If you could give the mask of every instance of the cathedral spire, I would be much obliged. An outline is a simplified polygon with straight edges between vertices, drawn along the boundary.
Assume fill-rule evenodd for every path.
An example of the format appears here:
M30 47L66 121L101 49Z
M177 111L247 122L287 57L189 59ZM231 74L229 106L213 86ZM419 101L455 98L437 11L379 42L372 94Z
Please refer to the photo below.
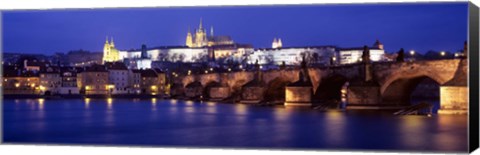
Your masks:
M105 44L109 44L108 40L108 36L106 36L106 40Z
M199 30L202 31L203 30L202 19L201 17L200 19Z
M115 46L114 43L113 37L111 37L111 43L110 41L111 46L115 47L113 46Z

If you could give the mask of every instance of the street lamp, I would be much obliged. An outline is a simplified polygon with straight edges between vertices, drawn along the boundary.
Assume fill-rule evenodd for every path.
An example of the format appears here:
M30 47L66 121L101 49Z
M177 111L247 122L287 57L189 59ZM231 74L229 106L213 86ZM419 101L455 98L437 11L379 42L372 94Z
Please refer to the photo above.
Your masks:
M411 50L410 53L410 55L413 55L411 56L415 55L415 51L413 50Z
M441 56L445 56L446 52L445 54L445 51L441 51L440 54Z

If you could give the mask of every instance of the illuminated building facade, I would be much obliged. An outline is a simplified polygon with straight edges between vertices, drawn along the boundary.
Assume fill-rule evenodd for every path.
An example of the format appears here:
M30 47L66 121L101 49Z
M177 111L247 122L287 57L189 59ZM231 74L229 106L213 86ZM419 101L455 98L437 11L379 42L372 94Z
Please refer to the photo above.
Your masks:
M159 88L161 84L158 76L156 72L152 69L148 69L146 70L140 70L141 76L141 85L140 83L141 94L158 95L159 95Z
M60 90L62 82L62 78L60 75L60 69L56 67L46 67L44 71L43 69L40 73L40 81L41 93L47 95L51 95L60 94Z
M133 70L129 70L129 82L130 90L126 93L130 94L131 93L136 94L140 94L141 92L141 83L142 81L141 72L140 70L132 69Z
M110 43L109 44L108 37L104 45L103 56L103 62L114 62L122 60L120 58L119 51L115 48L115 44L114 43L113 38L112 38Z
M76 68L72 68L69 67L61 69L61 73L60 75L62 79L61 83L60 94L69 95L79 94L79 90L77 86L77 70Z
M278 38L274 38L273 42L272 43L272 48L282 48L283 44L282 46L282 42L280 38L276 39Z
M82 72L77 74L78 87L79 87L81 91L79 92L84 92L84 94L89 95L104 95L108 94L113 91L113 85L109 85L109 73L104 65L93 65L89 67L88 67Z
M343 48L339 49L338 55L339 57L339 63L342 64L347 64L358 63L362 61L362 59L363 47L360 47L356 48ZM370 60L373 61L383 61L385 60L385 56L384 45L377 40L374 44L373 47L369 47L370 51Z
M142 59L142 49L138 50L120 51L120 58L124 60L127 65L129 69L147 69L151 68L151 61L160 61L177 62L188 63L207 62L209 59L209 53L208 48L190 48L182 46L164 46L162 47L146 48Z
M198 29L196 29L194 35L188 30L186 40L186 46L192 48L197 47L209 47L219 45L229 45L234 44L234 43L230 36L215 36L213 31L214 31L212 26L210 29L210 35L208 36L206 31L203 27L202 20L200 20L200 23Z
M129 87L128 82L129 72L127 68L124 63L120 62L106 62L105 65L108 71L109 75L108 74L109 80L109 85L113 86L113 91L110 93L115 94L125 94L129 91L127 90Z
M283 62L287 65L299 65L302 60L302 58L305 54L306 59L310 64L314 64L327 65L330 63L330 59L336 55L336 47L332 46L317 46L313 47L297 47L275 48L265 48L255 49L253 53L248 56L248 64L254 64L258 60L259 65L281 65Z
M23 70L13 66L4 66L3 69L3 76L2 80L3 94L7 95L10 94L36 95L40 93L40 81L38 73L32 72L34 71L29 71Z

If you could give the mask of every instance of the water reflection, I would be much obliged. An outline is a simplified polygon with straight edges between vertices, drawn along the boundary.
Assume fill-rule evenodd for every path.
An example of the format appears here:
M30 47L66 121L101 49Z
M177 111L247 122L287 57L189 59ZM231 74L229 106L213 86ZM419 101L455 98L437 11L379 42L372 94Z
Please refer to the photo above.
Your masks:
M152 111L156 111L157 109L157 99L156 98L152 98L151 104L152 102L151 106L152 104Z
M328 140L333 146L340 145L346 141L349 138L344 136L346 136L345 130L346 126L346 121L344 113L336 111L329 111L331 112L326 112L326 117L325 115L326 123L325 125L326 129L326 134L324 134Z
M43 110L44 106L44 101L46 101L42 98L38 99L39 110Z
M113 99L111 98L107 98L107 105L109 110L111 110L113 105Z
M88 109L89 109L89 107L91 99L89 98L85 98L84 100L85 104L85 108Z
M175 144L179 146L195 147L208 146L260 147L267 148L332 149L340 148L361 149L392 149L426 151L436 150L455 151L465 151L467 147L467 121L466 116L435 116L431 117L419 116L395 116L376 114L361 114L346 112L322 112L310 110L298 110L273 107L262 107L240 104L225 104L210 102L201 103L170 100L152 99L141 100L134 104L131 99L106 99L92 100L88 99L68 100L5 100L4 105L4 133L6 142L67 143L114 144L162 146ZM70 108L64 105L69 104Z

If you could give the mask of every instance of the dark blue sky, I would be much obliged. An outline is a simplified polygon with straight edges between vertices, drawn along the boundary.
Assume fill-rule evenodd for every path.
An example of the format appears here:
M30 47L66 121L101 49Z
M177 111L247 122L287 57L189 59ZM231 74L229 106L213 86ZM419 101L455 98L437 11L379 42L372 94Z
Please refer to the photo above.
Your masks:
M192 30L197 27L201 16L205 27L214 26L215 35L230 35L237 43L249 43L257 47L270 47L274 37L281 37L284 46L333 45L337 45L341 47L357 47L365 45L372 45L377 38L383 43L388 52L395 52L402 48L408 50L413 49L423 53L429 50L439 50L455 51L463 48L463 42L467 40L467 3L463 2L456 3L382 4L319 5L303 6L253 6L231 7L197 7L163 8L108 9L56 10L16 11L3 11L3 52L40 53L50 54L56 52L66 52L70 50L82 49L93 51L102 51L106 35L113 36L117 47L121 49L139 48L144 42L148 46L183 45L189 25Z

